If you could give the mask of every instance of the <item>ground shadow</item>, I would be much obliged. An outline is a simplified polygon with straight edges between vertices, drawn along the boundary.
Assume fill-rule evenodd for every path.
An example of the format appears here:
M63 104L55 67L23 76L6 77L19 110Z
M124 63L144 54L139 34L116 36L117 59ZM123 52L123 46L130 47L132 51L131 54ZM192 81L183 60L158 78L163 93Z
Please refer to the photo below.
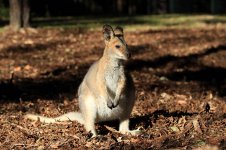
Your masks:
M28 78L18 78L20 79L15 78L11 80L2 82L0 82L0 89L1 93L0 95L0 99L4 99L5 100L1 102L15 101L24 100L35 100L39 99L50 100L57 100L63 97L68 97L66 98L72 99L76 96L77 92L77 90L84 76L87 71L90 64L84 64L80 66L79 66L77 70L68 70L67 66L59 68L56 68L42 75L42 77L32 78L34 79ZM77 71L76 75L73 73ZM64 73L67 72L66 74Z
M43 51L48 49L46 48L52 48L58 45L59 44L66 44L70 41L64 40L59 40L55 41L51 41L43 43L27 44L14 44L13 46L9 46L3 49L2 50L2 51L11 52L15 54L21 53L20 54L32 52L37 51L35 52L39 51Z
M172 81L181 81L188 82L193 81L200 85L202 87L207 90L212 90L222 97L226 96L226 82L225 78L226 74L226 68L222 68L213 66L207 66L198 60L201 58L208 55L213 54L224 51L226 51L226 46L224 45L219 45L218 47L206 49L201 52L197 54L191 54L193 55L179 57L168 55L163 57L159 57L155 59L151 60L136 59L128 64L128 69L131 70L137 70L135 71L141 70L145 68L163 68L167 66L167 64L171 64L171 68L175 69L174 71L169 71L171 70L161 72L161 70L153 73L160 77L162 76ZM183 71L175 71L176 69L177 68L183 68ZM194 68L196 68L195 70L194 72Z
M196 113L189 113L180 111L170 112L166 111L168 110L157 110L155 111L151 114L147 114L143 116L139 116L129 119L131 120L131 124L130 125L132 129L135 129L136 126L142 124L142 127L147 128L147 127L152 125L152 122L154 122L155 124L156 120L160 117L158 116L163 116L168 118L169 117L174 117L191 116L198 114Z
M151 46L152 45L146 44L143 45L129 46L129 50L130 50L132 55L141 54L149 50L150 50Z
M165 110L157 110L152 113L141 116L137 116L132 118L130 118L130 129L133 130L137 129L138 126L142 126L145 129L152 126L153 123L156 123L156 120L158 120L160 116L163 116L167 118L172 117L177 117L179 118L183 116L191 116L199 114L197 113L188 113L180 111L170 112L169 112ZM119 121L117 120L113 120L115 121L111 121L103 122L99 123L102 128L98 131L102 131L101 132L100 134L104 135L108 133L109 131L105 128L103 128L104 125L106 125L108 126L116 129L119 130Z
M136 59L128 63L128 69L133 70L140 70L144 68L148 68L152 67L154 68L159 67L165 65L170 62L175 62L173 63L182 65L189 64L190 64L194 62L197 63L197 59L204 56L209 55L213 53L216 53L220 51L226 51L226 46L224 45L219 45L219 46L215 48L211 48L204 50L201 52L197 54L193 54L186 56L179 57L175 56L168 55L151 60L146 60ZM141 51L145 49L150 49L150 46L146 45L141 46L135 47L135 53L139 53L139 51ZM181 64L182 63L184 64Z
M20 101L18 99L29 100L33 100L42 98L46 100L51 99L59 99L63 95L70 98L75 97L77 89L89 67L92 64L80 64L77 70L71 70L67 68L67 66L60 67L56 67L42 75L33 79L29 79L23 78L0 82L0 92L1 90L0 99L5 99L5 102L12 100ZM164 72L155 72L156 75L160 76L164 76L170 80L175 81L195 81L201 84L206 88L209 88L217 91L220 96L226 96L226 82L225 78L226 74L226 69L224 68L208 67L204 66L197 61L198 58L215 53L221 51L225 51L226 49L225 45L221 45L217 47L204 50L202 53L189 55L189 56L178 57L174 56L166 56L160 57L156 59L150 60L136 59L132 61L128 64L128 69L132 71L134 70L138 71L144 68L156 68L164 66L171 62L176 68L179 65L184 67L188 67L188 69L181 72L174 72L170 71L166 73ZM132 47L135 53L142 53L142 50L149 49L148 45L141 45L136 47ZM190 71L189 67L191 64L200 66L200 70L194 71ZM78 65L76 64L70 64L73 65Z
M194 81L198 82L207 88L209 87L218 93L218 95L222 97L226 96L226 79L225 81L226 73L226 69L210 67L204 67L200 70L196 71L190 71L176 72L172 72L164 74L163 75L169 79L173 81L184 81L188 82L190 81Z

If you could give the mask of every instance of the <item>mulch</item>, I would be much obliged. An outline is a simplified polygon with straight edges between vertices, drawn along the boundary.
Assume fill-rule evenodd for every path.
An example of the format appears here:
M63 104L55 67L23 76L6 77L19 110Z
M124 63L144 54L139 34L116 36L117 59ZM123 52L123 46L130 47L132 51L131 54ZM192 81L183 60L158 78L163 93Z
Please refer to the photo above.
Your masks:
M72 122L52 124L44 124L27 120L23 116L28 113L41 114L47 116L57 116L70 111L78 111L78 105L76 91L90 65L101 56L104 48L104 42L100 31L90 31L78 29L33 29L21 30L16 33L8 31L0 33L0 136L0 149L7 149L172 149L226 149L226 28L216 28L192 29L168 29L125 32L125 38L133 56L126 66L131 73L135 83L137 100L131 116L130 129L140 128L144 131L140 136L124 135L114 131L118 128L118 121L102 123L95 125L100 136L91 139L91 133L87 133L82 125L76 122Z

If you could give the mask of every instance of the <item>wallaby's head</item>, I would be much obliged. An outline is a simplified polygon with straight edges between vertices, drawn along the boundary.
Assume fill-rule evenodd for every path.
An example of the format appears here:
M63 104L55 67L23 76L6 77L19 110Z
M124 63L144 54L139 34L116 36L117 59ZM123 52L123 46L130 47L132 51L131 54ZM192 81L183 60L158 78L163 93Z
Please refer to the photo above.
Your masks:
M106 53L110 54L108 55L117 59L128 60L130 57L130 52L128 51L128 47L124 39L123 30L123 28L118 26L113 30L113 28L109 25L104 25L103 28L103 34L106 46L105 50L105 54Z

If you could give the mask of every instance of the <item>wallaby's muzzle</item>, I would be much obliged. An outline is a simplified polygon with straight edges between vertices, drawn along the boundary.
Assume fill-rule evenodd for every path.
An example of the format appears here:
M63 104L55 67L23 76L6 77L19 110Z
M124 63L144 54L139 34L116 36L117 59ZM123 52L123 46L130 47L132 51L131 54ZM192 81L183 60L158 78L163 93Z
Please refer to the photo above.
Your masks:
M131 57L131 53L129 52L127 52L127 58L130 59Z

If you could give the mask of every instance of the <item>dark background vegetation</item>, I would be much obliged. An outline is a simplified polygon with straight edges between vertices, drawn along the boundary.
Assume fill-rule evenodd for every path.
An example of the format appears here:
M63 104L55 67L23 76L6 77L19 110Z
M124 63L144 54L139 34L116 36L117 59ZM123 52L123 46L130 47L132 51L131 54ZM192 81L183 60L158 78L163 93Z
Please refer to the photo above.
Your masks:
M219 14L226 13L225 5L226 7L226 1L222 0L106 0L67 0L63 1L57 0L56 1L50 0L41 0L37 1L33 0L30 0L31 14L34 17L43 17L64 16L97 15L136 15L155 14L178 13L188 14L193 13L197 14L198 13L204 13ZM9 0L0 0L0 9L1 17L8 17L7 13L9 6Z
M56 19L56 17L81 17L76 19L79 21L82 16L97 17L102 17L109 18L113 16L116 17L131 17L126 20L126 22L133 23L133 20L129 20L134 16L141 15L168 14L222 14L226 13L226 9L224 9L226 5L226 1L222 0L162 0L107 0L109 1L101 0L97 0L93 1L87 0L67 0L63 2L62 1L42 0L38 1L30 0L0 0L0 25L4 26L5 25L10 24L11 30L17 30L22 27L27 28L25 27L36 26L34 22L38 19L45 20L46 24L54 22L53 17ZM71 18L68 19L71 20Z

